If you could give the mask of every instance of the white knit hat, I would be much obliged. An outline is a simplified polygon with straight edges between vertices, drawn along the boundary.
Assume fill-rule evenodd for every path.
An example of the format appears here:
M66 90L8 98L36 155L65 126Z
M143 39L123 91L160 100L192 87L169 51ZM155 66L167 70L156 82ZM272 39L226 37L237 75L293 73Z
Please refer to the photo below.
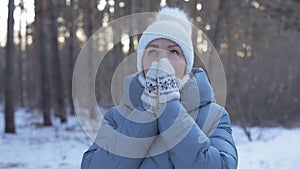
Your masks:
M163 38L168 39L176 43L180 46L182 50L186 60L186 65L187 63L185 74L190 73L194 63L194 55L193 46L191 38L192 31L191 30L191 24L186 13L178 8L164 7L156 16L154 21L143 33L139 41L137 55L137 68L139 72L143 71L143 67L142 60L144 53L145 49L150 42L154 40L159 38Z

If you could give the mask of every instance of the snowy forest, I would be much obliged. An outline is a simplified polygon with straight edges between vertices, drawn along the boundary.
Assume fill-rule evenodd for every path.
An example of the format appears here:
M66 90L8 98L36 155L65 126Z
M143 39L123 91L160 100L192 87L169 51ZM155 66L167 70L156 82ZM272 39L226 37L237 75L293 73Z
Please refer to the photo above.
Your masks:
M146 12L156 12L164 6L179 7L188 13L193 24L206 35L207 39L194 39L196 46L205 52L211 48L207 43L211 43L219 55L225 71L227 89L226 102L224 106L230 114L239 153L239 168L296 168L300 156L299 152L295 152L295 147L299 147L300 131L300 50L299 46L300 32L300 0L294 0L150 0L17 0L1 0L0 9L0 152L7 152L0 154L0 168L79 168L82 154L92 142L80 126L74 108L72 93L72 80L75 63L80 52L90 37L103 27L109 27L109 23L128 15ZM99 107L103 110L107 110L114 105L111 92L111 82L116 67L128 56L135 52L140 34L132 33L146 22L138 20L131 23L122 25L118 30L113 30L105 36L99 36L98 50L108 51L103 62L97 72L95 83L95 93ZM274 150L288 141L292 144L292 148L278 151ZM194 65L207 69L199 58ZM285 154L284 158L292 159L282 162L276 162L283 157L278 152ZM112 41L119 41L116 45L112 46ZM258 153L265 150L269 153ZM44 153L44 157L37 157ZM36 161L32 158L41 159Z

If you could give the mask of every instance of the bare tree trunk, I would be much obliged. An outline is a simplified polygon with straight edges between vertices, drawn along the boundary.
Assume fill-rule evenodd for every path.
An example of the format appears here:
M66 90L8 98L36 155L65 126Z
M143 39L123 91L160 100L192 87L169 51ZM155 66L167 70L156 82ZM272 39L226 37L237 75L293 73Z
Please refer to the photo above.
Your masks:
M19 74L18 72L19 84L19 88L20 86L19 92L20 106L23 107L24 107L24 99L23 95L24 91L23 82L23 58L22 43L21 26L21 19L20 22L20 28L18 37L19 39L19 53L17 61L18 59L18 66Z
M134 37L136 36L130 36L129 52L129 54L132 54L134 51ZM136 20L132 20L132 24L130 25L131 27L129 30L130 34L131 34L135 33L136 25ZM134 0L129 1L131 2L131 14L136 13L136 3L138 3Z
M90 38L92 34L93 30L93 11L95 3L93 0L88 0L86 8L88 9L86 9L87 11L87 31L86 29L87 33L87 38Z
M212 39L212 42L216 50L219 52L220 48L221 40L221 36L222 24L224 21L224 14L226 11L224 3L227 3L224 1L220 0L219 2L215 2L218 6L216 11L212 11L217 13L216 21L215 22L213 26L212 24L213 29L210 32L210 36L208 37ZM213 2L210 2L211 5L216 5L211 3Z
M26 22L25 27L25 31L24 44L24 50L22 54L23 68L23 84L24 91L23 96L24 102L24 106L29 106L29 99L30 101L28 94L29 96L29 86L30 88L29 81L29 77L28 64L30 61L29 57L28 56L28 46L27 42L28 38L28 26ZM25 18L27 18L27 12L28 11L24 10Z
M69 12L70 17L69 19L70 25L69 30L70 34L69 43L69 70L68 81L69 85L68 91L68 95L67 97L70 109L70 113L71 115L75 115L75 111L72 96L72 79L74 64L74 58L73 54L74 50L74 31L75 33L74 24L74 12L73 5L74 7L74 2L75 1L71 0L71 4L69 8L70 9Z
M120 27L114 27L113 30L114 28L113 36L114 42L118 42L118 43L114 45L114 50L113 48L114 52L113 57L117 58L118 56L118 58L123 56L122 49L121 38L122 28ZM122 11L120 7L119 9L119 1L117 0L114 7L115 8L114 17L111 19L117 19L122 16ZM117 62L118 59L112 59L115 60Z
M58 32L57 16L59 5L58 7L57 2L55 3L54 4L53 0L46 1L49 3L49 9L51 13L51 22L50 26L51 30L50 29L51 39L50 37L51 42L52 56L51 55L52 66L54 85L54 93L55 113L60 119L62 123L66 122L67 120L67 116L65 107L64 96L65 96L64 91L61 68L61 63L59 55L59 50L57 38Z
M86 20L84 21L86 29L85 29L87 37L87 39L91 37L93 32L94 13L95 7L95 1L93 0L88 0L84 5L85 13L86 11L85 18ZM84 48L87 48L87 54L86 52L87 62L87 66L89 73L90 71L89 76L91 76L87 79L90 79L86 82L90 89L93 88L94 84L93 85L94 81L92 80L94 75L92 69L94 66L94 58L93 58L95 50L95 44L90 43ZM97 107L94 106L92 102L88 102L87 105L88 108L90 113L90 117L92 118L96 118L97 116ZM89 93L86 93L87 97L88 96L94 95L94 91L89 90Z
M14 85L13 81L14 75L13 65L14 55L13 50L14 52L13 33L14 20L13 18L14 4L14 0L9 0L8 10L7 33L6 56L6 71L5 78L6 76L5 85L5 132L8 133L15 133L14 109L14 98L15 100L14 93Z
M41 67L40 70L41 89L40 98L40 104L43 114L43 122L44 126L50 126L52 125L50 113L49 98L49 81L48 72L47 74L48 69L46 55L45 50L46 52L45 35L44 22L45 18L45 14L44 12L46 7L46 3L45 0L35 0L36 12L36 24L35 29L37 36L38 39L35 45L39 55Z
M21 0L20 4L19 5L21 9L20 13L19 28L20 29L19 32L18 36L19 40L19 54L18 59L19 77L19 82L20 88L19 92L20 106L23 107L24 107L24 76L25 76L23 68L24 66L24 59L25 53L23 47L25 43L26 46L26 41L24 42L23 38L24 38L22 34L22 17L24 14L24 4L23 0ZM25 28L26 30L26 25ZM26 38L26 33L25 36Z

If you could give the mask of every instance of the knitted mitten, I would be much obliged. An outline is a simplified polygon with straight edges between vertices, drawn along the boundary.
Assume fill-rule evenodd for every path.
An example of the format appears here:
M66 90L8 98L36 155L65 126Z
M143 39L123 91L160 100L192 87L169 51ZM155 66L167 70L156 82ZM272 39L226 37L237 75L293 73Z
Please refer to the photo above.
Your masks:
M173 67L167 58L163 58L159 60L157 73L158 87L158 98L159 106L163 105L169 101L173 100L181 98L180 97L180 95L178 86L176 82L175 71Z
M145 87L144 91L141 97L142 103L143 101L143 106L145 110L150 112L153 113L158 109L158 97L157 99L158 91L157 80L156 73L157 75L158 62L152 62L151 66L148 70L147 75L146 73Z

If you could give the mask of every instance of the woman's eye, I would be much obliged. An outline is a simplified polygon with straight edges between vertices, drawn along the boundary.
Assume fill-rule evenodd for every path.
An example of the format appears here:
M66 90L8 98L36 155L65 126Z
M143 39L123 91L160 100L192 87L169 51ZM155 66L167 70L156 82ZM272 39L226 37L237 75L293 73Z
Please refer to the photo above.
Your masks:
M179 55L179 52L176 50L171 50L170 53L172 54Z
M149 50L148 53L150 55L157 55L157 51L155 50Z

